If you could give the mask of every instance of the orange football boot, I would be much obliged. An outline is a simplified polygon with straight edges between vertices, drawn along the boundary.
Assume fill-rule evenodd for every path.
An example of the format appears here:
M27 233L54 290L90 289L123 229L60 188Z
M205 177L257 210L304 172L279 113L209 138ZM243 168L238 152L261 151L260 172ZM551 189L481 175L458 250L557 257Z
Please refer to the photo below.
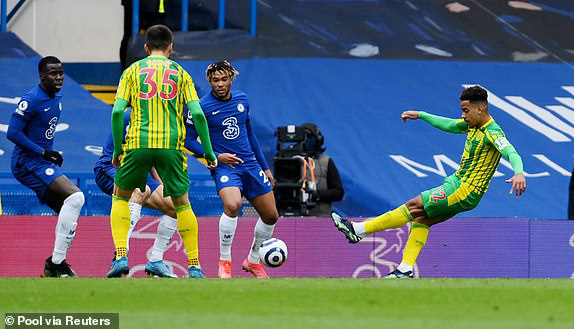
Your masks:
M254 264L248 261L247 257L242 264L242 266L243 270L252 274L257 278L269 278L269 277L266 273L263 267L260 263L258 264Z
M228 279L232 278L232 266L231 261L225 260L220 259L218 265L218 276L219 278Z

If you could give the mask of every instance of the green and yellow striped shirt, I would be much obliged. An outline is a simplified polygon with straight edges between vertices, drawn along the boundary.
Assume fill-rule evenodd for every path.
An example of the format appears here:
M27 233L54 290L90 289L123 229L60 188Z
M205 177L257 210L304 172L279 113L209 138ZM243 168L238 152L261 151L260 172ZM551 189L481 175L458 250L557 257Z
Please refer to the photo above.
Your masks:
M504 133L498 124L491 118L488 122L481 127L468 129L467 137L459 168L455 175L460 180L469 184L475 193L484 194L487 190L491 180L496 170L501 157L501 153L503 149L511 145L505 137Z
M504 133L498 124L491 118L483 125L479 128L469 128L467 123L461 119L453 119L441 117L420 111L418 116L435 127L448 132L457 133L467 133L467 137L459 168L454 176L470 187L470 191L480 194L484 194L487 190L491 180L496 171L501 155L509 160L516 174L523 173L523 165L520 157L514 148L506 138Z
M143 148L166 149L183 149L186 130L184 122L183 105L194 100L199 100L191 77L179 64L163 56L150 56L132 64L122 75L117 92L116 97L127 101L131 107L130 122L125 141L126 144L124 150Z

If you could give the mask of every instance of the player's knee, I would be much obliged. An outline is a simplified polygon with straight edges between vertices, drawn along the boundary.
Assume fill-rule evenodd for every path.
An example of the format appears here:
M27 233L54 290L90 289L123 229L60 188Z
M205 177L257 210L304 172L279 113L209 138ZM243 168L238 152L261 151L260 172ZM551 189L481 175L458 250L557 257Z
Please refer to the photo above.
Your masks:
M231 217L237 217L241 208L241 201L237 202L229 202L223 206L226 214L227 215Z
M415 197L406 202L405 205L411 213L412 212L421 209L423 209L422 199L418 198L420 197Z
M276 216L272 215L270 216L266 216L264 217L262 216L261 218L264 223L268 225L275 225L278 219L278 212Z
M81 191L70 194L64 201L64 204L74 208L82 208L85 202L85 197L84 195Z
M135 189L132 193L130 200L136 203L140 204L144 204L146 200L150 197L151 193L151 190L146 185L146 188L144 192L138 189Z
M168 216L172 218L177 218L177 214L175 210L172 208L165 208L167 209L163 209L162 212L163 213Z
M422 218L418 217L420 218L414 218L414 220L413 221L419 224L425 225L427 226L431 226L431 224L428 219L429 218Z

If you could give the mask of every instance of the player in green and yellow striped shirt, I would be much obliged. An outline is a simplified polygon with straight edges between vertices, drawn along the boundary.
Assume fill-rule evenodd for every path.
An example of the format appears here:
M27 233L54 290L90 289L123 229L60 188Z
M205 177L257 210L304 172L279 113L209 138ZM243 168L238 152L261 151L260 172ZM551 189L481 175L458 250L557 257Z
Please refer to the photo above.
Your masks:
M408 119L423 119L435 127L445 131L459 134L468 133L459 169L456 173L446 178L441 186L425 191L396 209L365 222L359 223L351 222L332 212L332 218L337 228L343 233L351 243L356 243L369 234L380 231L400 227L407 223L413 222L401 263L396 270L388 274L385 278L406 278L413 277L413 267L420 252L426 243L430 226L444 221L459 213L475 208L486 191L498 165L501 155L509 160L515 173L513 177L505 182L513 184L509 193L519 196L526 191L526 186L522 161L515 149L506 138L504 133L488 112L487 91L479 86L466 88L460 95L462 114L462 119L451 119L417 111L405 111L401 116L404 123Z
M126 247L130 220L128 201L135 187L144 191L148 174L153 166L156 169L164 185L163 196L170 196L177 214L178 228L187 252L190 277L205 277L198 262L197 221L188 200L189 180L187 169L187 158L184 152L185 129L183 112L185 103L190 112L210 166L216 166L216 159L211 146L207 123L199 102L191 76L177 63L169 59L173 49L173 36L168 27L161 25L154 25L146 31L144 47L149 56L133 64L123 72L120 82L112 114L112 129L114 144L113 164L117 168L111 214L111 224L116 253L116 258L108 273L108 277L118 277L129 272ZM128 104L131 106L130 123L123 143L123 113Z

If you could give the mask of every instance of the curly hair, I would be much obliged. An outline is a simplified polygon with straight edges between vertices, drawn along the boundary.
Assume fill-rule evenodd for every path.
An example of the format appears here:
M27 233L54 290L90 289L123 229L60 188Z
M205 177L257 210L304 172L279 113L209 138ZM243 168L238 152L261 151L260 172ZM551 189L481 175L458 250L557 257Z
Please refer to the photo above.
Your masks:
M475 102L487 102L487 98L488 96L487 90L486 90L480 86L476 85L465 89L461 92L459 99L463 101L467 100L472 103Z
M221 71L226 72L232 80L236 78L236 77L240 73L226 60L218 62L209 65L206 70L206 76L208 80L211 80L212 75L216 72Z

